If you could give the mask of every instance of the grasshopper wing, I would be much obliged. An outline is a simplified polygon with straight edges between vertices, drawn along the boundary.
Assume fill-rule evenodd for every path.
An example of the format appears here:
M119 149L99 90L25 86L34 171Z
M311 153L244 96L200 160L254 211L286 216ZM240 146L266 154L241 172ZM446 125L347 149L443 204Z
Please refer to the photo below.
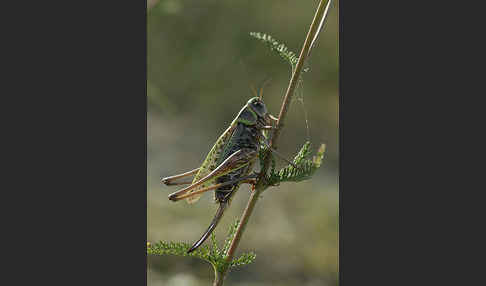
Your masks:
M206 176L214 170L218 166L217 163L228 141L231 137L236 126L236 119L231 124L226 130L218 139L206 157L199 170L193 180L193 184ZM191 190L190 193L209 186L215 183L216 178L210 180ZM186 198L186 201L190 204L197 202L201 196L201 194Z

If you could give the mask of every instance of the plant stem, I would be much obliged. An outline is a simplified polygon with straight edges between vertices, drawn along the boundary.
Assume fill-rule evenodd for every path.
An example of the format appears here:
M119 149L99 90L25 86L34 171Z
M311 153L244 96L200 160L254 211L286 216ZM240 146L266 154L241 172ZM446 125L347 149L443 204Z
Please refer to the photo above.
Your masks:
M293 73L283 101L278 118L276 129L275 129L270 143L270 147L276 149L277 140L284 125L284 121L293 95L295 91L304 63L310 52L312 40L316 38L317 34L320 32L319 25L323 20L326 15L326 5L324 5L325 1L321 0L317 9L313 20L300 53L299 59ZM269 151L267 151L262 169L254 190L251 194L250 198L242 216L238 227L227 254L226 261L229 264L232 260L246 226L252 213L261 193L267 186L264 177L267 172L270 165L270 160ZM221 286L228 271L229 266L215 276L214 286Z
M224 277L225 279L225 274L219 272L219 271L215 269L215 278L213 284L213 286L223 285Z
M277 148L276 146L277 140L284 125L284 120L286 116L291 100L293 96L305 62L310 53L312 41L317 35L320 32L319 25L326 16L325 12L327 11L326 7L323 0L320 0L320 2L313 20L308 32L303 46L301 50L297 64L294 70L282 104L280 111L276 128L273 134L272 139L270 146L275 149ZM270 160L270 156L266 156L265 165L267 168L263 174L266 174ZM328 0L327 3L330 3L331 0Z

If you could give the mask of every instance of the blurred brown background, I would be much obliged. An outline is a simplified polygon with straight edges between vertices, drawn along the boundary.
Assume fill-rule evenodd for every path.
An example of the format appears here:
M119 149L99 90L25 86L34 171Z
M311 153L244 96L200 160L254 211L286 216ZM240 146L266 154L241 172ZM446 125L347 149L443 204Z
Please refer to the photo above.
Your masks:
M194 242L206 229L216 210L212 193L205 194L197 204L189 205L184 202L171 203L166 196L179 188L162 186L158 178L190 170L199 166L217 138L226 128L240 109L252 95L250 85L258 88L266 78L272 80L265 86L264 99L270 112L277 116L290 76L290 66L257 40L248 35L252 31L268 33L298 54L319 1L215 1L162 0L148 2L147 25L148 56L147 61L148 129L147 241L179 241ZM307 65L311 69L304 75L303 96L309 123L310 139L315 150L320 143L327 143L327 152L322 166L310 181L283 184L279 187L268 189L258 203L249 223L237 253L253 251L258 255L255 262L230 273L225 283L230 285L338 285L338 171L339 167L338 130L338 1L334 1L318 43ZM213 269L209 264L196 258L169 256L149 256L148 261L148 285L211 285L213 277ZM280 138L279 151L291 159L307 139L307 133L303 105L295 100L291 106L284 129ZM230 223L240 216L249 197L249 186L242 186L215 232L217 239L223 241Z

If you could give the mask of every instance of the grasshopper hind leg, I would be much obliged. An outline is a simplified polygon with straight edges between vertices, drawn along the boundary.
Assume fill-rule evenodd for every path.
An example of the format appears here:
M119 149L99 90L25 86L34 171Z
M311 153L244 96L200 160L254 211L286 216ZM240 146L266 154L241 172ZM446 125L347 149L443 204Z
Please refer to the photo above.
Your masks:
M160 179L161 183L162 183L169 186L172 185L178 185L189 184L193 183L191 181L179 182L175 182L175 180L189 176L190 176L198 172L200 168L196 168L196 169L183 173L176 175L175 175L168 177L162 178Z

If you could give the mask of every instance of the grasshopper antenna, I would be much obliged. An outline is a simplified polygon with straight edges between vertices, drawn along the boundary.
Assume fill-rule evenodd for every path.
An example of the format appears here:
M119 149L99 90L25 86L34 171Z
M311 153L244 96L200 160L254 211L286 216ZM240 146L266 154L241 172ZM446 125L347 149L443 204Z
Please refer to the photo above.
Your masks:
M256 97L258 97L258 93L256 91L254 86L253 85L253 84L250 85L253 95Z
M272 78L267 78L263 83L261 87L260 86L259 97L262 101L263 99L263 90L265 86L271 79Z

